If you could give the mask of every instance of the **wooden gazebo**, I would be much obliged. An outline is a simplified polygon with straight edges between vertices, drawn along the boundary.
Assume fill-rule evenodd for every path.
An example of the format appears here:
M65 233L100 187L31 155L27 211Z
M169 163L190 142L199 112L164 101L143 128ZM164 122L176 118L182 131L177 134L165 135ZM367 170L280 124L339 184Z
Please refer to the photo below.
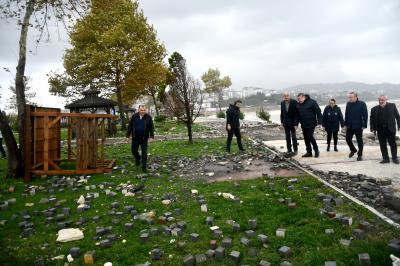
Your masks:
M82 93L84 97L66 105L65 108L70 110L71 113L93 113L91 114L100 113L111 114L115 115L115 106L117 106L116 102L99 96L100 91L93 89L89 89ZM111 119L108 119L107 128L108 134L111 135L115 132L115 125L111 121Z
M25 175L24 180L29 181L32 175L63 175L86 174L102 173L111 171L114 164L114 160L106 160L104 151L105 139L105 119L116 119L116 116L108 114L68 113L61 113L61 109L53 108L36 107L27 105L26 123L24 159L25 163ZM67 135L66 144L67 158L61 158L61 119L66 119L67 123ZM76 131L76 145L72 145L72 131Z

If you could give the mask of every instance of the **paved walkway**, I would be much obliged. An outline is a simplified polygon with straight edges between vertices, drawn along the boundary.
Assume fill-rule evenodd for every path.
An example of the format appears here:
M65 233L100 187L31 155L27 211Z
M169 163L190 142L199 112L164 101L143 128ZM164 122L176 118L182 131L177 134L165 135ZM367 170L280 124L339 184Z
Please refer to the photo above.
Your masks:
M336 171L347 172L353 175L360 174L365 174L365 175L377 178L389 178L393 180L391 181L400 187L400 165L396 165L392 163L383 165L379 163L381 159L381 155L379 146L364 146L364 152L363 161L360 162L356 161L356 155L352 158L348 158L349 148L344 142L339 142L338 148L340 152L335 152L332 150L329 152L326 151L326 142L322 141L317 141L320 149L320 158L303 158L300 156L306 153L304 143L301 139L300 142L299 152L297 156L293 157L295 159L301 164L306 164L312 167L313 169L327 172L330 171ZM277 140L275 141L265 141L264 144L275 147L280 151L285 152L286 150L286 142L283 140Z

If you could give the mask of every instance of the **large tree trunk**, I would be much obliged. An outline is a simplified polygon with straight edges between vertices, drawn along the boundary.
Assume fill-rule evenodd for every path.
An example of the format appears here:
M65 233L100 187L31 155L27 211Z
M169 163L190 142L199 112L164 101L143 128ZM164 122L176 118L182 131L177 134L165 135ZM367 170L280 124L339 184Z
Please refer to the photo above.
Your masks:
M0 109L0 129L7 148L8 164L8 171L7 176L11 178L19 178L23 176L23 168L21 164L22 160L21 159L21 153L19 149L15 139L11 128L9 125L8 119L5 114Z
M123 103L122 96L122 92L120 76L120 72L117 66L116 71L116 78L115 83L116 89L117 99L119 110L119 114L121 122L121 130L125 130L124 131L128 128L126 128L125 109Z
M157 102L155 93L152 89L151 92L152 93L150 93L155 107L156 115L159 116L159 109L157 105Z
M19 53L18 64L16 68L15 86L16 92L16 96L18 115L19 148L19 151L14 149L14 147L10 147L9 154L9 164L14 165L19 165L20 169L17 170L23 172L24 167L22 159L24 150L25 140L24 131L25 133L25 117L26 111L25 84L24 79L25 75L26 55L27 33L28 35L29 24L30 18L33 13L36 0L31 0L27 2L26 11L21 27L20 37L19 42ZM10 176L18 176L17 173L8 172ZM16 156L10 156L12 152L17 152ZM12 133L8 136L14 138ZM10 160L19 160L14 162L10 162ZM11 167L9 171L16 168ZM11 142L15 142L15 138L14 141L10 140Z

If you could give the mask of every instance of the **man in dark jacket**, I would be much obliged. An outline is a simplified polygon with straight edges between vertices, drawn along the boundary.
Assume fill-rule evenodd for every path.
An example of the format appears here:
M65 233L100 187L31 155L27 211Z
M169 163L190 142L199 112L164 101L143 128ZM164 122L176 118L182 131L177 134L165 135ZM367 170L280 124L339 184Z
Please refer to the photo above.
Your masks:
M359 100L356 92L351 92L347 95L349 100L346 106L345 117L346 141L350 149L349 158L353 157L357 150L354 145L352 141L354 135L356 135L357 142L358 146L358 155L357 160L360 161L362 160L363 150L363 130L367 127L368 115L368 111L365 102Z
M154 127L152 119L150 115L146 113L145 105L139 105L138 112L133 115L130 121L126 137L128 138L132 135L132 144L131 149L136 161L136 166L139 166L142 161L142 168L143 172L147 172L147 152L148 142L149 138L154 140ZM139 146L141 147L141 157L138 152Z
M330 145L332 137L333 135L334 143L334 151L336 152L338 151L337 147L338 139L339 126L344 127L344 122L342 113L340 108L336 104L336 100L334 99L330 99L329 103L330 104L325 107L323 114L323 122L322 124L325 129L327 133L327 151L330 151Z
M397 146L395 138L396 138L396 130L400 130L400 116L397 108L395 104L387 102L387 97L382 94L379 98L379 104L371 109L370 124L371 133L377 134L383 159L380 163L384 164L390 162L388 152L387 145L388 141L391 150L392 160L394 164L400 164L397 155Z
M3 139L1 131L0 132L0 151L2 155L2 158L6 158L6 154L4 149L3 146Z
M291 99L290 95L288 92L284 92L283 95L284 100L281 103L281 111L280 118L281 124L285 131L287 150L288 153L292 153L294 150L295 155L298 151L298 145L296 135L295 123L296 121L296 111L297 101L293 99ZM292 146L293 144L293 150L292 152Z
M241 140L240 125L240 120L239 122L240 114L240 107L242 102L240 100L236 100L233 104L231 104L226 112L226 128L228 132L227 143L227 152L230 152L231 142L232 142L233 134L235 135L237 139L237 143L240 151L244 151Z
M301 127L303 132L304 140L306 147L307 153L301 157L312 157L312 146L314 150L314 155L317 159L319 156L319 151L318 146L314 137L315 126L322 124L322 117L321 110L317 102L309 97L310 96L303 93L299 93L297 97L298 103L296 107L297 116L296 127L300 121Z

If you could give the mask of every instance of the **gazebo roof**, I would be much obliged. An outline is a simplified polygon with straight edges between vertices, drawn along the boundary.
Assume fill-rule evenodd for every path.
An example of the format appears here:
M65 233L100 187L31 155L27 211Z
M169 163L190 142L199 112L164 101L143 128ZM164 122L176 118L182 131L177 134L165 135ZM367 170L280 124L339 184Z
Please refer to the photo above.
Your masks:
M99 91L90 89L82 93L84 96L83 98L75 101L65 106L66 109L79 109L92 108L96 108L113 107L117 105L118 104L114 101L104 98L97 96L101 93Z

